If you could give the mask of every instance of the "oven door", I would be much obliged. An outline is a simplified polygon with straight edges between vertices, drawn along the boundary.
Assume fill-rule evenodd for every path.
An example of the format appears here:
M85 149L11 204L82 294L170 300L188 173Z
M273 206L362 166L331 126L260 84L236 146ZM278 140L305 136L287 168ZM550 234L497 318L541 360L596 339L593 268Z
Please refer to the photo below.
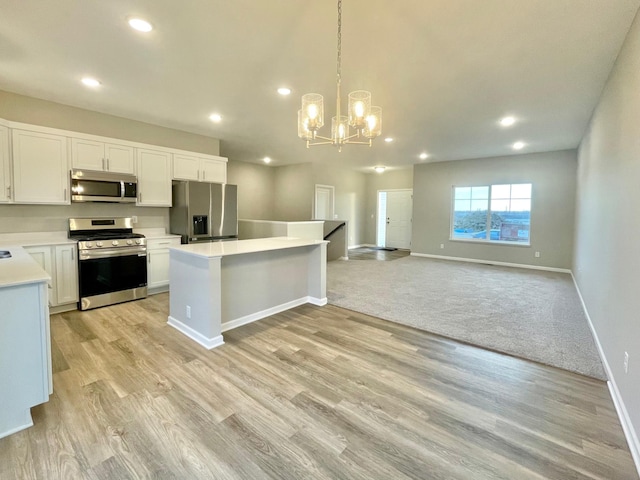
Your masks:
M93 251L88 254L80 253L79 268L79 281L80 309L84 310L97 307L145 297L147 293L147 264L146 251L131 251L126 248L121 249L107 249L99 251Z

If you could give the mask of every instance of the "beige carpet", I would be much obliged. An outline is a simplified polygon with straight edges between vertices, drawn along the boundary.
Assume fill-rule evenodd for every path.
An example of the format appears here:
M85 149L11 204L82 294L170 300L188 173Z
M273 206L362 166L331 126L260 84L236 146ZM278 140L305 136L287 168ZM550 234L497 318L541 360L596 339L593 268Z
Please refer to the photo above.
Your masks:
M604 380L606 376L570 274L412 257L406 257L391 261L362 260L329 262L327 269L327 290L329 303L352 310L408 325L473 344Z

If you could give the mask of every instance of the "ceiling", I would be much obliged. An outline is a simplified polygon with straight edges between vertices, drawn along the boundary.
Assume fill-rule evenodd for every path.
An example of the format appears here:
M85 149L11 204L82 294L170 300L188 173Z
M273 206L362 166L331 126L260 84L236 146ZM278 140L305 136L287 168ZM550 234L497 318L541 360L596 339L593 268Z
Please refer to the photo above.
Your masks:
M235 160L259 162L267 155L275 165L309 162L342 163L367 172L376 164L396 168L422 162L417 155L428 151L427 162L514 154L511 145L519 140L527 144L519 153L568 149L577 147L635 14L640 0L343 0L342 72L343 108L349 91L363 88L372 92L373 104L383 106L383 137L393 137L391 144L377 138L372 147L345 146L341 153L329 146L307 149L297 135L296 122L301 94L312 92L324 94L326 120L335 114L337 3L327 0L82 0L0 0L0 89L221 139L221 154ZM153 23L155 29L147 35L130 29L126 20L137 15ZM79 79L89 74L103 82L97 90L84 87ZM510 128L501 127L497 121L505 115L514 115L518 122ZM292 88L292 95L284 98L275 92L280 85ZM207 118L216 111L224 120L216 125Z

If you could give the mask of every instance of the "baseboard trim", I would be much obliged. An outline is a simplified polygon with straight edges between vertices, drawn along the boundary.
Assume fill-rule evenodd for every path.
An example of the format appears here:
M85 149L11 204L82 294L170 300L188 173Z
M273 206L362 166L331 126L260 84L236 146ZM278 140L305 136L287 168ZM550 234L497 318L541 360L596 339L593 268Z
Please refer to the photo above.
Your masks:
M248 324L267 317L298 306L303 304L310 303L319 306L323 306L327 304L327 297L321 299L316 297L305 296L276 306L223 323L221 330L223 332Z
M30 408L26 408L24 413L25 413L24 417L25 423L14 427L0 433L0 439L7 437L13 434L31 427L34 425L30 412Z
M584 312L602 362L608 379L607 384L610 393L634 462L639 475L640 475L640 442L633 426L625 404L618 389L615 379L604 351L588 311L579 287L572 271L571 273L572 279L577 292Z
M209 350L224 344L222 334L212 338L206 337L180 321L169 315L167 323L174 328L204 347Z
M562 268L550 267L533 265L494 261L492 260L483 260L470 258L436 255L411 252L410 255L412 256L455 261L502 266L527 269L548 271L571 274L571 270Z

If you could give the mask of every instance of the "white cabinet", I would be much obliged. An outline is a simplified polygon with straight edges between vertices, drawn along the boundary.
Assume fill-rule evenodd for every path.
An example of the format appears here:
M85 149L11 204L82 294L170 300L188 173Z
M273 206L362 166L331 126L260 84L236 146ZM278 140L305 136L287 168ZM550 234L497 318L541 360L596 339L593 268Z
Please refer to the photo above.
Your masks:
M15 129L12 132L12 143L14 178L14 202L19 203L48 204L69 204L69 170L67 144L67 138L63 136Z
M170 207L172 199L171 182L171 153L158 150L152 150L140 148L136 150L138 187L138 200L137 205L142 206L151 206Z
M9 143L9 133L8 127L0 126L0 202L11 202L11 181L10 166Z
M72 244L68 245L59 245L54 247L55 253L55 280L57 305L78 302L79 297L78 280L77 245Z
M0 438L7 436L32 425L31 407L48 401L52 390L52 370L49 315L46 298L46 286L44 282L38 282L0 288L0 305L2 305L2 320L0 324L0 396Z
M105 171L130 174L134 174L134 148L129 146L77 138L71 138L71 156L73 168L82 169L87 169L97 171Z
M169 248L172 246L179 246L181 242L180 238L173 238L171 239L147 239L147 281L149 289L157 289L163 287L168 287L169 283Z
M173 179L182 180L203 181L215 183L226 183L227 174L227 159L223 157L203 156L180 154L174 154L173 163Z
M51 278L49 285L49 305L53 307L78 302L78 296L77 245L73 244L64 244L66 245L48 246L29 246L24 248L48 274Z

